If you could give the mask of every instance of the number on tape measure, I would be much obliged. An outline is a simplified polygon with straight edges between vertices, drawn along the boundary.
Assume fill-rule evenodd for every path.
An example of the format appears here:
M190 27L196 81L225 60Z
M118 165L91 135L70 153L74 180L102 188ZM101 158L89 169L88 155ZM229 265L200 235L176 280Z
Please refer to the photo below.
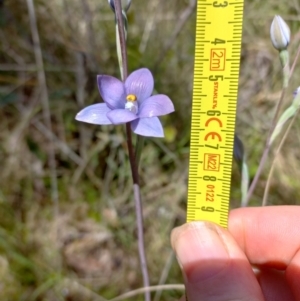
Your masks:
M217 1L214 1L213 4L214 7L223 7L221 8L228 6L228 2L226 1L224 1L221 3Z
M198 0L197 5L195 60L191 131L190 158L188 194L187 221L206 220L214 222L227 228L231 178L231 170L236 110L242 31L243 7L243 0L230 0L226 1Z

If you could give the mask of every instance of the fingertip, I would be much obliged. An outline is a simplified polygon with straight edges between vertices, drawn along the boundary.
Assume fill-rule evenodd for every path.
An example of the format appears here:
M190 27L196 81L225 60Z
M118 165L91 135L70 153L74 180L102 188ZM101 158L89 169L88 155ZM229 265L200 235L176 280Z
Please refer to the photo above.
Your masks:
M194 232L202 229L206 227L211 228L209 229L214 229L215 225L212 223L204 221L193 221L195 222L190 222L174 228L171 233L171 246L176 253L176 249L180 246L180 244L188 243L190 241L190 237Z
M182 225L174 228L173 229L171 233L171 245L174 251L176 251L176 248L179 237L185 234L188 230L190 226L190 223L186 223Z
M187 293L190 301L199 300L215 300L211 293L211 288L214 287L216 293L221 295L223 292L227 292L228 296L234 298L242 300L244 296L253 296L254 300L263 300L262 295L251 267L247 259L227 230L213 223L204 221L197 221L188 223L174 229L171 235L171 243L182 271L187 289Z
M186 224L174 230L172 234L172 244L176 254L179 263L189 282L197 282L211 277L218 273L225 268L229 261L229 255L226 246L223 241L221 231L218 226L212 223L199 221ZM216 263L212 266L210 262L212 259Z

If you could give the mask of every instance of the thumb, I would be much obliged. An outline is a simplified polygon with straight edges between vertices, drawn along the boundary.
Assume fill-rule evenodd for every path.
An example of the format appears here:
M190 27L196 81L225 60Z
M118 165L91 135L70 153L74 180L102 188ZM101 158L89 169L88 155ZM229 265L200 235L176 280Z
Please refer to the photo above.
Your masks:
M210 301L236 300L263 301L264 299L261 290L248 260L228 231L210 222L205 222L199 221L185 224L173 230L171 237L172 246L175 252L184 277L188 301L196 301L201 300Z

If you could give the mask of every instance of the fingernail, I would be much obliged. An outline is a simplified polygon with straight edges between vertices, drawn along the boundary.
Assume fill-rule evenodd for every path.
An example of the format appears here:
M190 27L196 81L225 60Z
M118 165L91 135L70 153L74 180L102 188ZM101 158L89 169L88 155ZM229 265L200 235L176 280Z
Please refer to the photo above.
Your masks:
M185 275L186 280L190 283L195 283L212 277L221 272L229 264L229 256L227 250L220 233L217 230L217 226L207 222L202 222L192 222L173 230L172 235L172 245L175 250L178 261Z

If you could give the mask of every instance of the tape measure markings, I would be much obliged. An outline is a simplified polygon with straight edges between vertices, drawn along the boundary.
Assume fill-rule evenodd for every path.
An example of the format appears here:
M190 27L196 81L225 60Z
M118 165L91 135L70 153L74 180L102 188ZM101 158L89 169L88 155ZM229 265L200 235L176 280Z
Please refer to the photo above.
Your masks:
M188 200L187 221L201 219L213 221L224 227L227 227L231 174L232 156L234 137L236 102L238 87L239 66L242 29L242 20L243 2L239 0L218 1L208 0L198 0L197 13L195 59L192 117Z

